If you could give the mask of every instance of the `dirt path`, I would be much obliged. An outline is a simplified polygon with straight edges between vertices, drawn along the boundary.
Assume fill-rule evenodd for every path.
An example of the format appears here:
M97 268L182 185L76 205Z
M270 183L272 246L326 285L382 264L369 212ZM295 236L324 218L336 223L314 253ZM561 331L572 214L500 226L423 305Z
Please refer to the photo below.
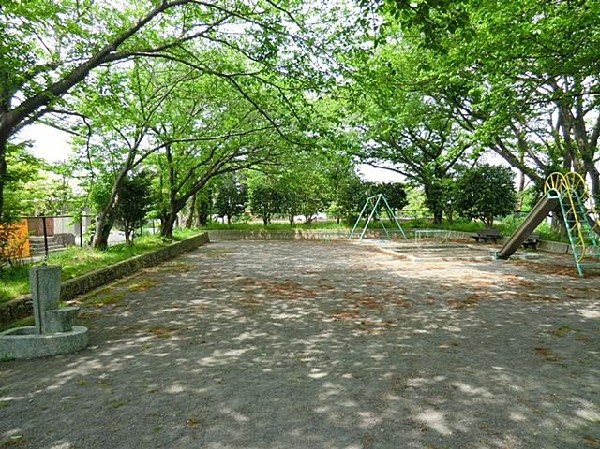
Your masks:
M484 256L490 250L454 245L417 250L414 245L387 245L384 251L367 245L346 243L237 241L215 243L84 298L84 311L80 321L91 329L91 347L78 354L28 361L0 361L0 447L59 449L130 448L206 448L441 449L600 448L600 277L579 279L561 265L562 261L496 262Z

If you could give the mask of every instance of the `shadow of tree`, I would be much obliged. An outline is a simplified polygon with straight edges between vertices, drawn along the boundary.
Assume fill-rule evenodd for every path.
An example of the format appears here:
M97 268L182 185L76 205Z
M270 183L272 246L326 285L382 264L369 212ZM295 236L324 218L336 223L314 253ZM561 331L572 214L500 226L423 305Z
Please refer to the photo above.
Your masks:
M527 267L487 260L405 259L350 243L220 241L111 287L112 301L85 300L86 322L92 333L90 348L78 354L30 361L10 361L0 364L0 447L63 448L349 448L490 448L592 448L600 446L600 375L599 307L596 282L537 273Z

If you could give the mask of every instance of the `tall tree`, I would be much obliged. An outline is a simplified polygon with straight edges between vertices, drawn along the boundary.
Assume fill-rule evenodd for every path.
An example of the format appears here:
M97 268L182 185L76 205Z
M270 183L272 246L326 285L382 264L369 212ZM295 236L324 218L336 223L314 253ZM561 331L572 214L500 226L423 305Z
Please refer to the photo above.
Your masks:
M415 184L423 187L428 204L434 215L434 223L442 222L444 208L439 199L440 187L446 179L452 178L458 165L468 162L471 157L477 155L472 133L464 130L453 116L443 98L432 96L426 89L413 83L418 74L413 65L413 55L394 42L379 48L373 56L357 75L357 80L352 89L359 101L353 101L358 128L362 130L364 143L359 155L363 161L375 166L382 166L399 173Z
M86 0L32 0L5 2L0 9L0 218L4 210L4 195L7 179L7 144L26 126L48 116L74 113L67 94L99 67L130 61L136 58L168 58L188 62L199 70L224 76L233 85L238 85L237 74L226 67L210 66L193 58L198 49L235 52L256 64L252 75L263 84L270 84L269 76L261 74L261 67L272 67L290 77L300 77L308 66L318 69L317 64L310 54L327 44L331 36L326 27L313 20L321 5L308 5L300 0L259 0L250 4L244 0L234 0L227 2L187 0L143 0L129 3ZM307 73L317 74L320 70L312 70Z
M387 22L401 27L403 43L422 56L416 66L420 73L418 82L427 83L432 96L442 96L452 105L454 117L467 129L474 132L479 140L539 184L549 172L556 169L574 170L589 177L596 197L600 189L600 177L597 169L600 126L597 96L600 80L597 53L600 35L589 31L600 28L600 2L593 0L577 2L567 1L546 2L512 0L500 2L484 0L398 2L386 0L379 2Z
M481 165L467 170L458 178L456 192L456 210L462 215L472 219L481 219L489 227L493 226L494 216L502 216L512 212L516 203L516 194L514 184L514 174L508 167Z
M227 216L227 223L231 224L233 217L241 214L245 211L247 199L247 189L245 185L241 183L237 176L231 175L222 177L223 178L217 191L215 201L215 211L217 215L223 219Z
M127 177L123 182L120 188L114 207L114 214L115 224L124 232L127 245L132 245L134 240L135 230L143 226L145 217L151 203L151 186L148 172L143 172Z
M188 21L173 29L165 22L156 19L185 6L192 7L195 2L188 0L163 1L154 6L149 2L138 2L130 6L125 5L111 6L107 3L88 0L73 2L65 0L32 0L27 2L14 1L3 4L0 10L0 218L4 212L4 195L8 172L7 155L8 143L23 128L50 113L70 112L63 99L69 90L86 78L92 70L103 65L129 59L137 54L152 54L177 45L181 42L205 35L216 24L223 20L223 15L219 13L209 19L206 27L197 27Z

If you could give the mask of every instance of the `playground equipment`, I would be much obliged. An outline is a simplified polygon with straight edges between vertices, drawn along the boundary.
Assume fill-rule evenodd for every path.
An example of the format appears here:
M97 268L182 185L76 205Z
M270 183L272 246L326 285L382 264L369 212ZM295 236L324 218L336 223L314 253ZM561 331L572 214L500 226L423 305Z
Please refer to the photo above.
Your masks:
M358 235L359 240L362 240L368 228L370 222L374 219L378 221L383 229L386 237L390 238L390 235L382 220L380 218L380 209L384 209L390 221L395 224L398 229L393 232L398 232L405 239L407 239L406 235L396 218L384 195L379 193L379 195L368 197L362 210L349 235L350 240L351 239ZM368 213L364 227L360 233L360 235L355 233L360 222Z
M502 259L506 259L516 252L521 243L525 241L534 229L547 217L548 213L560 206L562 217L568 236L578 275L583 277L583 268L600 268L600 249L598 243L600 224L593 219L585 204L589 196L586 182L579 174L572 172L567 174L553 173L547 178L545 186L545 197L540 200L532 210L525 220L506 242L496 257Z

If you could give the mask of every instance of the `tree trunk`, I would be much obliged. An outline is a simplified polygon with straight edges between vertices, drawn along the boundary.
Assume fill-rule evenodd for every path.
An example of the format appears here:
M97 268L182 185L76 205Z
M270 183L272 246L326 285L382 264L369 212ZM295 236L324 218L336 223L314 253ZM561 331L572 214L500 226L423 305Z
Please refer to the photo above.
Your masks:
M4 195L5 187L7 176L7 166L6 157L8 142L8 136L0 135L0 223L5 221L4 200Z
M96 223L96 228L93 245L96 249L104 251L108 248L108 239L113 225L112 220L109 216L108 212L102 212L98 217Z
M126 244L129 246L132 246L133 244L133 240L131 237L133 233L133 230L126 228L125 233Z
M187 213L184 220L184 226L188 229L192 228L193 227L194 217L196 210L196 200L197 196L193 195L188 202L188 208Z
M585 165L586 171L591 180L591 194L594 208L597 210L600 209L600 173L593 162L586 162Z
M433 213L433 224L442 224L443 222L443 211L441 210L434 210Z
M161 215L161 232L160 234L162 238L169 239L173 239L173 232L174 226L176 219L176 213L168 212Z

